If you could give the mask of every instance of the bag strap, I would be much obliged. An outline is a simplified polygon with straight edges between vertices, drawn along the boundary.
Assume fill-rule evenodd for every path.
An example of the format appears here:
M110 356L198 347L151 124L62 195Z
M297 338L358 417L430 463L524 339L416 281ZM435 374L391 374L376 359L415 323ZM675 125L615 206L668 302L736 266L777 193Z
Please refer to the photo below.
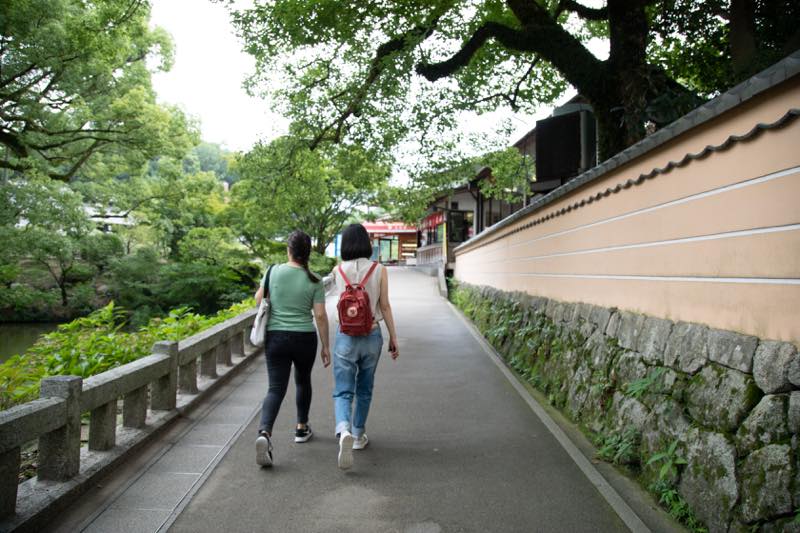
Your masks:
M352 285L350 281L345 274L340 263L338 267L339 272L346 284L346 287L352 289Z
M362 280L359 285L363 288L369 278L377 267L378 263L377 261L374 261L371 266L366 275Z
M272 270L275 265L270 265L268 268L265 279L264 285L263 298L269 298L269 285L270 275Z
M376 268L379 262L372 262L371 266L364 278L357 284L359 288L364 289L364 286L368 279ZM345 274L340 263L338 266L338 269L342 277L345 282L347 287L352 289L353 287L350 281Z

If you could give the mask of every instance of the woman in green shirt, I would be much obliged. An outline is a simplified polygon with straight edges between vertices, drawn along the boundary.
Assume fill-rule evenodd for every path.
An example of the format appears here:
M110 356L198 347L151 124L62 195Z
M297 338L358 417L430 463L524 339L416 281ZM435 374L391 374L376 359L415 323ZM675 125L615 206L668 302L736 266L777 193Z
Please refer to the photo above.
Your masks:
M295 368L297 419L294 442L306 442L312 437L312 431L308 424L308 417L312 395L311 372L316 358L317 336L312 320L312 312L317 325L322 343L321 357L325 368L330 365L329 332L323 284L318 276L310 271L308 265L311 249L311 240L307 234L298 230L289 235L287 243L288 262L271 268L269 275L269 285L266 290L271 306L265 345L266 362L269 380L269 390L263 402L259 432L256 442L256 463L264 467L272 465L272 428L287 390L292 364ZM260 304L265 288L266 275L256 295L256 301Z

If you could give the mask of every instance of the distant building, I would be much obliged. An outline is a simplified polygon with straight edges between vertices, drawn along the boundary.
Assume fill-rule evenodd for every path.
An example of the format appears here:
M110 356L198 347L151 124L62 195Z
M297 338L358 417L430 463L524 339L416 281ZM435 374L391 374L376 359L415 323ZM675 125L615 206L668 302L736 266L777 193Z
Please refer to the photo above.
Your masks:
M442 194L430 204L427 215L419 223L420 240L417 258L418 264L445 264L447 269L452 269L454 264L453 248L485 230L528 205L534 200L559 187L571 179L596 165L596 130L595 121L590 105L579 95L554 111L551 117L537 121L536 126L512 145L535 166L535 174L529 177L531 194L513 202L486 197L482 192L480 185L483 180L492 180L492 170L488 167L479 168L474 175L466 179L466 183Z
M379 261L385 264L415 264L418 242L418 232L416 226L409 226L399 222L384 220L373 222L362 222L370 236L373 247L372 260ZM340 258L341 244L341 234L338 234L326 251L327 255Z

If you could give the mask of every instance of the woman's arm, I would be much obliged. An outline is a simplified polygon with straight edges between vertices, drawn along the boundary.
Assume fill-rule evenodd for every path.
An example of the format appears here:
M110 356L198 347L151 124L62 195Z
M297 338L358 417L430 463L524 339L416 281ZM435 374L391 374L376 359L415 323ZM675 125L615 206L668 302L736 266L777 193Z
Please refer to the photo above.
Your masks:
M397 338L393 316L388 293L388 270L384 267L381 273L379 305L390 336L389 345L391 357L396 360L399 355L399 348L397 342Z
M258 307L260 304L263 297L263 287L259 287L259 288L255 294L256 306Z
M328 367L330 363L329 330L329 325L326 308L324 303L314 303L313 312L322 345L321 352L321 356L324 367Z

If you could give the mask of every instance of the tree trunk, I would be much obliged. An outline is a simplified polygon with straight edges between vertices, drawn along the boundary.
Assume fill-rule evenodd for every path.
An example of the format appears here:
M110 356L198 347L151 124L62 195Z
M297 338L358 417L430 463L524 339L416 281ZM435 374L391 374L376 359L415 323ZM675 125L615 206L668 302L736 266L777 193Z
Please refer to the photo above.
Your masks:
M608 0L609 27L611 47L608 60L604 63L605 80L595 80L595 86L586 89L578 88L592 103L597 120L598 130L598 163L603 161L644 138L648 88L649 84L646 51L648 36L648 24L644 1Z
M755 0L732 0L730 7L730 28L729 35L733 70L740 77L746 77L752 73L756 53L755 30Z
M68 301L66 287L66 280L62 275L62 277L59 281L59 286L61 294L62 304L62 306L66 308L68 305Z
M324 255L328 243L325 237L321 235L317 235L315 241L316 241L313 250L322 255Z

